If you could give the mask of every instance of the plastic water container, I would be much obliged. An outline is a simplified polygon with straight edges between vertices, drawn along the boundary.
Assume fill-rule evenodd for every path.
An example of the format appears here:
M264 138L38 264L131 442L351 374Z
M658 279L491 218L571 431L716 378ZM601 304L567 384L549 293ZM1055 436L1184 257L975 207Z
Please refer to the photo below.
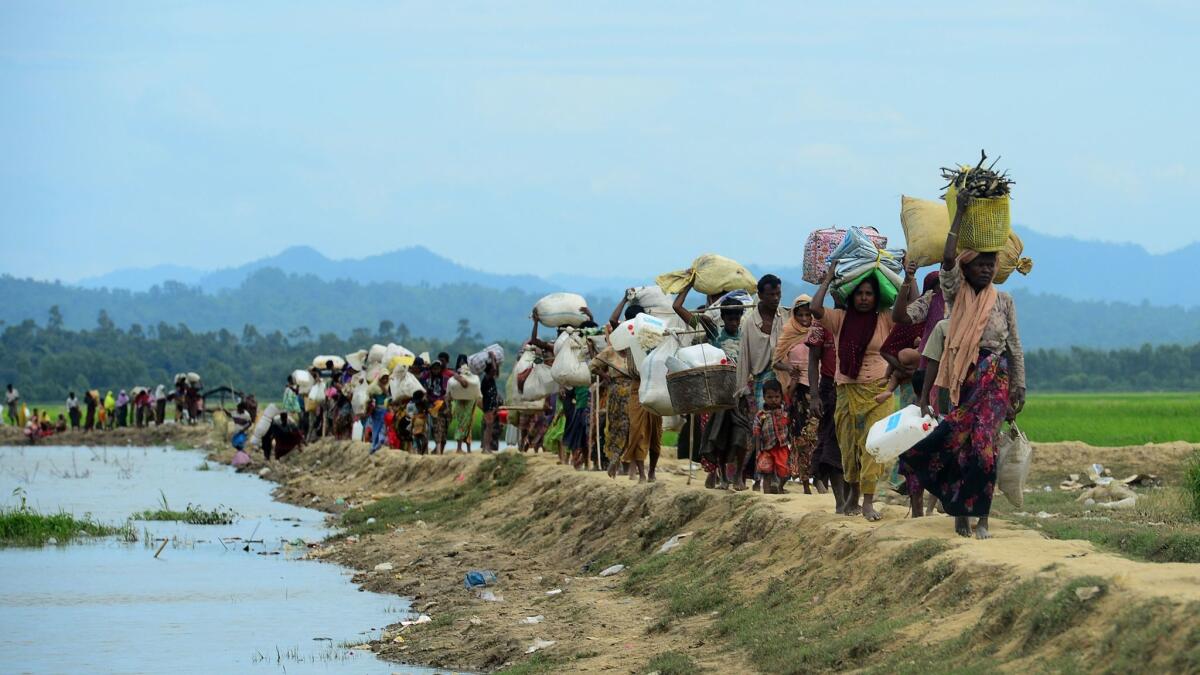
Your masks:
M911 405L875 423L869 430L866 445L867 451L880 463L890 463L931 433L937 425L937 421L928 416L923 416L917 406Z
M609 337L610 342L614 349L618 351L629 349L635 341L634 332L634 328L635 318L623 322L616 327L611 333Z
M633 333L636 338L641 338L644 336L663 336L666 330L666 323L664 320L649 314L641 313L636 316L632 321L632 327Z

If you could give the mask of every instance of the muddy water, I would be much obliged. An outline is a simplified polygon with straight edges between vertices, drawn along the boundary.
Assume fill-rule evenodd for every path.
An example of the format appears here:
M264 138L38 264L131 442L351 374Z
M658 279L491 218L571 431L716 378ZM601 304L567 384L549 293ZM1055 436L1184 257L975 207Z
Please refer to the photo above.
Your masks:
M0 670L7 672L77 672L156 673L162 672L427 673L436 671L382 663L368 652L352 648L407 615L408 604L399 598L358 591L343 567L300 559L307 541L318 541L328 534L322 513L272 501L270 483L203 460L202 453L161 448L82 448L40 447L0 447L0 486L3 502L14 505L13 489L23 490L29 505L43 512L89 513L102 522L122 524L135 512L158 507L164 495L171 508L228 506L239 515L233 525L188 525L180 523L134 521L139 542L127 543L114 538L34 549L0 548ZM170 539L158 559L153 558L160 538Z

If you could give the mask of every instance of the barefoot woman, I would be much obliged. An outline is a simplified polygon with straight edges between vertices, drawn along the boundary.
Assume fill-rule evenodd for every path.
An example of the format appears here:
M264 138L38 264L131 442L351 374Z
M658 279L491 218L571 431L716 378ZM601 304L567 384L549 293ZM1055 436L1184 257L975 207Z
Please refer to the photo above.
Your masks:
M880 311L880 293L875 276L870 276L856 287L848 300L846 310L823 308L824 298L833 279L835 269L832 264L824 280L812 299L812 313L833 336L837 351L835 427L838 442L841 449L846 495L844 510L845 515L861 514L869 521L878 521L881 517L874 507L876 484L888 469L866 452L865 444L868 431L872 425L892 412L894 406L891 397L879 403L875 398L887 388L887 365L879 351L894 326L890 313ZM857 505L860 491L863 499L861 508Z
M969 517L977 517L976 538L989 539L988 521L996 477L995 442L1004 419L1014 419L1023 407L1025 398L1024 362L1013 299L1009 294L998 292L992 282L996 265L996 254L967 250L956 256L961 215L967 208L960 195L957 212L946 243L940 279L946 303L951 306L949 325L936 385L949 391L952 411L929 436L900 457L907 470L915 472L922 486L941 499L947 513L955 517L955 530L962 536L970 536ZM923 393L922 408L927 410L929 403L926 387Z

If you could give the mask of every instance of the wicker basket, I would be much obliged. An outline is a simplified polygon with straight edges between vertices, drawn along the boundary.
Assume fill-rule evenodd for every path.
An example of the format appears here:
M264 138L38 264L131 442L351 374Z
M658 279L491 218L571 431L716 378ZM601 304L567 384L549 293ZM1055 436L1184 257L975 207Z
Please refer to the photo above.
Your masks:
M677 414L698 414L734 408L737 388L736 367L731 365L711 365L668 374L666 378L672 406Z

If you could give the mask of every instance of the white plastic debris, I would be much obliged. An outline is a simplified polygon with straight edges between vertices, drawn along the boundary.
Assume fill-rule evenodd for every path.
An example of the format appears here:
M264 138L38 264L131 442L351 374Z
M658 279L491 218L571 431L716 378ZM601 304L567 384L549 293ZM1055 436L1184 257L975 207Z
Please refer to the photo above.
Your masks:
M556 644L556 641L547 641L537 637L530 646L525 651L526 654L531 654L540 650L547 648Z
M556 588L546 592L546 596L553 596L561 594L563 592L561 588Z
M673 536L661 545L657 553L667 553L678 546L682 543L682 539L692 535L692 532L685 532Z
M617 574L624 570L625 566L622 564L617 564L607 568L599 573L599 576L604 577L612 576Z
M376 518L373 517L369 517L366 522L368 525L376 523Z
M420 614L417 619L413 620L403 620L400 622L401 626L408 626L420 624L428 623L432 621L431 617L425 614Z
M477 597L484 601L493 602L503 602L503 597L495 595L491 590L484 590L477 594Z
M378 564L373 569L378 572L386 571L390 571L394 569L393 563L389 562L386 562Z
M540 615L531 616L527 617L520 622L526 624L536 624L540 623L544 620L545 616L538 614Z

